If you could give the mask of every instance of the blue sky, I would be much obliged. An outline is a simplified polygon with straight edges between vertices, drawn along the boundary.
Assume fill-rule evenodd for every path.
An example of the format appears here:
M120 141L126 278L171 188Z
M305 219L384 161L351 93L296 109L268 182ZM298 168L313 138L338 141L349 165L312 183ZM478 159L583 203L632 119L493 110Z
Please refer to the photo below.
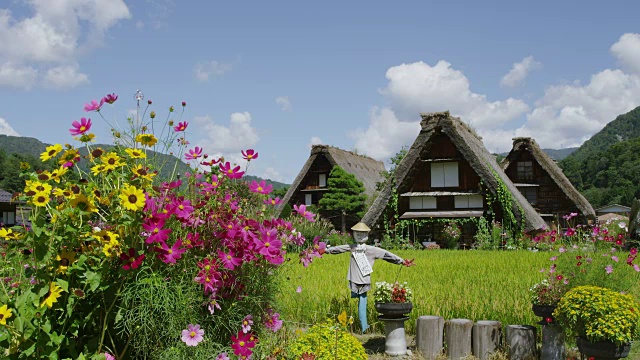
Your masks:
M110 142L107 125L94 114L84 113L83 104L115 91L120 97L113 108L103 110L107 116L116 115L121 123L135 106L132 94L140 88L163 120L169 106L187 102L184 119L190 123L187 136L193 146L203 146L206 152L240 162L240 149L256 148L261 157L251 165L250 174L290 183L308 157L311 143L323 143L358 152L385 161L417 136L420 112L449 110L477 129L490 151L508 151L513 136L534 136L542 146L556 148L579 145L617 116L640 105L640 30L637 19L640 2L539 1L527 4L512 1L472 2L332 2L227 2L160 0L7 0L0 2L0 114L0 133L37 138L48 143L73 142L68 132L71 122L89 114L94 122L98 142Z

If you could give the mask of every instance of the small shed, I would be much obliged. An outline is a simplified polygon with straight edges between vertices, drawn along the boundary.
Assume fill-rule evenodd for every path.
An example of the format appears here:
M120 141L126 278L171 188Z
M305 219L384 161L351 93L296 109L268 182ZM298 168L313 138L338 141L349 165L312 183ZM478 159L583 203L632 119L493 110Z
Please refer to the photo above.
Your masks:
M10 193L0 188L0 211L2 214L1 222L3 226L12 226L16 224L16 214L17 202L13 201L13 195Z
M628 217L630 215L631 209L630 207L618 204L610 204L596 209L596 212L598 216L605 214L612 213L623 215Z

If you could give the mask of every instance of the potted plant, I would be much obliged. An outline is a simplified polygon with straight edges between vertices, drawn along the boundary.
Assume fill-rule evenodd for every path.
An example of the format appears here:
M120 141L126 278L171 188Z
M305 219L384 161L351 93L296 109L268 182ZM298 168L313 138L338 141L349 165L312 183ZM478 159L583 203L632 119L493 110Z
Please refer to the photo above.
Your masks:
M568 289L568 281L561 275L548 274L550 275L540 282L535 284L529 289L531 296L532 309L535 315L542 318L541 325L545 325L553 322L553 313L558 303Z
M402 317L412 311L412 290L408 287L406 282L402 283L396 282L392 284L382 281L384 282L376 282L376 288L374 292L375 307L377 311L387 318Z
M628 356L631 341L638 339L640 327L640 304L629 294L625 294L605 288L594 286L580 286L570 290L562 298L553 314L556 320L564 329L568 335L577 337L577 345L581 353L596 360L601 359L618 359Z

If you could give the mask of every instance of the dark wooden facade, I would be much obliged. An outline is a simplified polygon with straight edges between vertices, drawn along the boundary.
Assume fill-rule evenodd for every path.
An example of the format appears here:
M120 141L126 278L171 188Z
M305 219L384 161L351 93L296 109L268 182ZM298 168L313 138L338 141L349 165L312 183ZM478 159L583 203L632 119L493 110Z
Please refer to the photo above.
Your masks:
M509 166L505 170L506 175L508 176L537 212L547 221L559 222L561 227L566 227L562 218L562 216L572 213L581 213L574 201L572 201L529 151L521 150L516 152L513 156ZM586 222L586 218L581 219Z
M296 204L305 204L305 198L308 193L312 196L312 205L317 205L323 194L327 190L327 186L320 186L320 174L324 174L327 181L333 166L325 155L318 155L316 158L300 184L291 198L290 203L291 205Z

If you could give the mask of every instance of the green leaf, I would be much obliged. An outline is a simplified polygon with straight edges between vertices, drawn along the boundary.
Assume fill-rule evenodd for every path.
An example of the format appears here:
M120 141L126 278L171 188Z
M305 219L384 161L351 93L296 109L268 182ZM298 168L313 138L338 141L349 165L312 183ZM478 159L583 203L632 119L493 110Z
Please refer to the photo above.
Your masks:
M75 266L78 267L82 267L87 260L88 258L87 256L83 254L84 255L79 256L76 262L75 261Z
M68 292L68 282L65 280L61 279L57 279L56 281L57 285L61 287L65 292Z
M93 272L94 271L86 271L85 273L85 277L87 281L87 282L90 286L90 291L94 291L99 287L101 279L101 274Z

